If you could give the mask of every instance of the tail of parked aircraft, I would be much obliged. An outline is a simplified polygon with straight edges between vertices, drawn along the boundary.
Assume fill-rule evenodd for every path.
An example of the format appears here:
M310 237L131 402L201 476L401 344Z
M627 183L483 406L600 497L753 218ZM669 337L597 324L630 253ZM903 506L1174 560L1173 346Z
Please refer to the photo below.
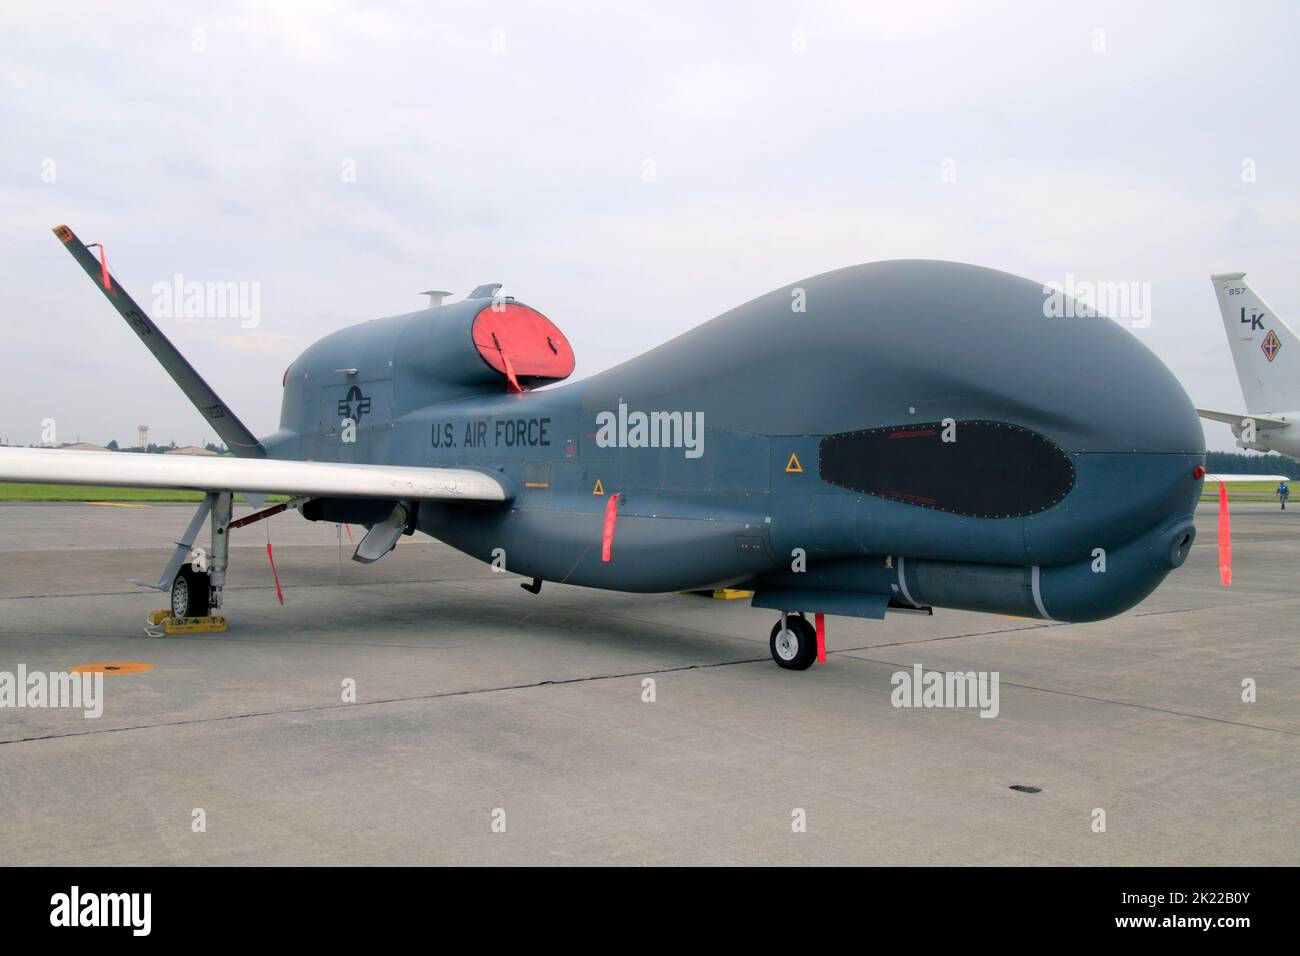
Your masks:
M1248 413L1277 412L1300 409L1300 339L1250 287L1245 281L1245 272L1211 275Z

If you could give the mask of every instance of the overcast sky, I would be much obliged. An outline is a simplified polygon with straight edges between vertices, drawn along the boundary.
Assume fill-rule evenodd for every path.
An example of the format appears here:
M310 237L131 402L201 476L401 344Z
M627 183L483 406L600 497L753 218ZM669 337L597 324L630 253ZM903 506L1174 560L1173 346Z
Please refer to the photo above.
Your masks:
M355 322L421 307L421 289L466 290L496 280L563 328L579 356L575 378L595 373L764 292L810 275L869 260L921 257L973 262L1037 279L1151 283L1151 325L1135 332L1174 370L1196 403L1236 411L1242 404L1208 274L1239 270L1294 327L1300 322L1300 132L1296 56L1300 8L1290 3L659 3L62 3L7 1L0 8L0 270L8 399L0 404L0 438L14 444L40 441L43 418L55 419L58 439L133 444L136 424L149 423L153 439L188 444L215 437L49 231L65 221L87 242L104 241L115 276L148 309L154 283L184 280L258 284L261 323L245 329L238 316L160 319L166 332L255 433L276 429L283 369L318 336ZM1234 447L1226 425L1208 425L1209 447Z

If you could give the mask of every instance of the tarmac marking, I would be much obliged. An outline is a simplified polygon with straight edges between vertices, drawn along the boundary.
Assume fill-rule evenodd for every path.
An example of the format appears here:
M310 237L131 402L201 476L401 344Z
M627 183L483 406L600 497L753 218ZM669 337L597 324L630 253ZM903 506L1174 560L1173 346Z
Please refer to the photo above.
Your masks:
M98 673L110 675L139 673L152 670L154 665L144 662L116 661L114 662L91 663L75 666L69 670L74 673Z

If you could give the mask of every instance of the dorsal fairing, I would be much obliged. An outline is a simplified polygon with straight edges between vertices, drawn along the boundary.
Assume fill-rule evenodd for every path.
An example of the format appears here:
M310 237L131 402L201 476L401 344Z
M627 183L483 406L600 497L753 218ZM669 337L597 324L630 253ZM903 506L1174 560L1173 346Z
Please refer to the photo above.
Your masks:
M413 314L395 341L393 368L400 404L405 411L446 399L508 391L511 373L522 390L566 379L574 369L574 355L566 338L552 322L535 309L511 299L485 299L479 298Z
M391 381L391 420L431 404L509 390L508 367L522 390L566 379L574 369L574 355L566 338L552 322L536 310L510 298L470 299L403 315L378 319L344 328L317 341L296 359L285 376L281 428L296 432L308 432L318 425L319 389L336 385L340 389L355 383Z

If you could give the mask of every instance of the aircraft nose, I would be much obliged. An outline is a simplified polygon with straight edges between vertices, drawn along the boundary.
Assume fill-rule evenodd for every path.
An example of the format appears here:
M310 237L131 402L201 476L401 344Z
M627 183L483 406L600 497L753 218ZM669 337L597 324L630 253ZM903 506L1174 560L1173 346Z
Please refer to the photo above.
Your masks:
M899 291L885 297L891 308L878 317L895 348L874 363L874 380L884 393L909 396L905 408L923 422L950 419L991 424L959 432L949 455L971 463L965 475L993 505L984 515L1023 515L1023 543L1029 563L1043 566L1078 562L1099 548L1108 553L1140 539L1145 562L1149 535L1169 533L1159 547L1166 558L1182 535L1167 529L1171 522L1180 528L1194 511L1201 483L1194 470L1204 463L1204 434L1192 403L1174 374L1133 332L1109 318L1094 314L1065 317L1051 314L1049 291L1039 283L973 267L904 263L884 271ZM988 454L981 455L977 447L955 452L965 438L986 439ZM1022 429L1036 439L1011 440L1013 430Z
M1162 574L1182 564L1196 532L1192 520L1203 482L1204 436L1193 406L1173 374L1144 346L1118 328L1109 349L1096 357L1117 371L1114 376L1102 374L1100 364L1083 365L1076 377L1057 393L1056 412L1069 420L1054 433L1046 432L1074 461L1075 485L1058 507L1026 519L1025 544L1036 563L1059 563L1098 549L1108 552L1133 543L1144 565Z
M1033 564L1039 566L1039 598L1047 616L1066 621L1102 620L1131 608L1154 591L1168 573L1184 564L1196 535L1194 514L1204 480L1204 435L1191 401L1173 374L1144 344L1114 323L1098 317L1069 332L1068 352L1074 356L1046 412L1062 421L1051 437L1071 455L1075 468L1075 485L1058 506L1025 520L1025 546Z

